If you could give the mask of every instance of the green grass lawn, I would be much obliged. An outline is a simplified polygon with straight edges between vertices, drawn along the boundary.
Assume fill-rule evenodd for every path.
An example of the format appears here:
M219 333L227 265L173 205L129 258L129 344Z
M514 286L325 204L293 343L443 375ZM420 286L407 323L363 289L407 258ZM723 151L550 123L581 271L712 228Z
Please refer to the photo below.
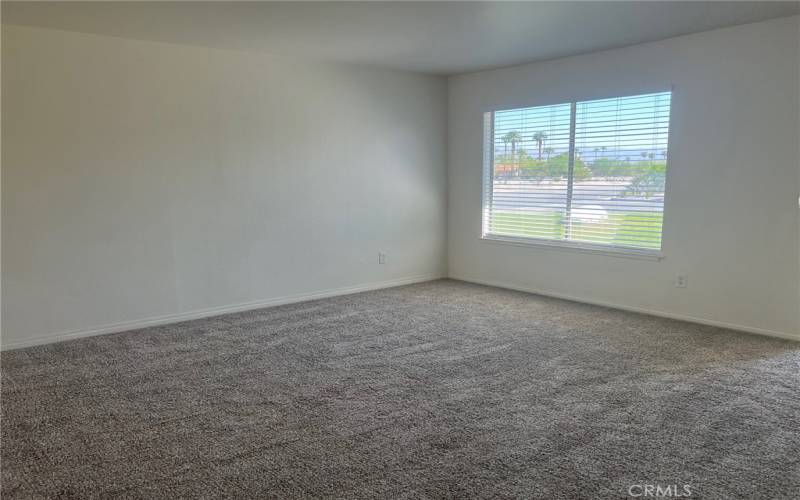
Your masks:
M584 223L577 221L573 222L571 241L576 241L653 249L661 249L661 229L664 215L638 212L620 212L610 214L605 221ZM490 233L498 235L552 239L563 239L565 234L564 216L559 212L541 213L523 213L501 212L494 213L490 222Z

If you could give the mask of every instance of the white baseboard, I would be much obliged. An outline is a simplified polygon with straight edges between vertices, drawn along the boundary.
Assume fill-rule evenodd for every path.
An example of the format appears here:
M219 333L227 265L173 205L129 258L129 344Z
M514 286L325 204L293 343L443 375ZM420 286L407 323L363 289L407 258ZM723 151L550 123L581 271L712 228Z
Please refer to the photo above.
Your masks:
M607 302L570 295L537 288L489 280L483 280L461 275L449 275L453 279L473 283L535 294L572 301L655 316L712 326L761 335L796 341L800 341L800 334L791 333L734 324L713 320L649 309Z
M8 343L0 342L0 350L4 351L80 338L143 328L275 306L393 287L440 279L446 277L441 275L424 275L394 280L376 282L309 293L284 296L265 300L212 308L110 324L88 329L66 331ZM541 295L595 305L723 328L796 341L800 341L800 334L796 334L752 327L638 307L623 305L591 299L525 286L458 275L450 275L452 279Z
M263 300L180 313L104 325L88 329L65 331L7 343L0 342L0 350L4 351L80 338L143 328L251 310L312 300L417 283L444 278L444 275L423 275L405 278L326 290L315 292L285 296Z

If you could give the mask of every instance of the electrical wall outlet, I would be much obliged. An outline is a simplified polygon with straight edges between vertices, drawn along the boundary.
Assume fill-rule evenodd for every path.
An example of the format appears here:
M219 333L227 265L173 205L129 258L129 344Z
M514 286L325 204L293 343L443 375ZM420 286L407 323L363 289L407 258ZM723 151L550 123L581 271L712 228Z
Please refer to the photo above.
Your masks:
M687 286L687 278L686 274L680 273L675 275L674 286L677 288L686 288Z
M385 253L381 252L379 252L378 257L378 263L381 264L386 264L387 256Z

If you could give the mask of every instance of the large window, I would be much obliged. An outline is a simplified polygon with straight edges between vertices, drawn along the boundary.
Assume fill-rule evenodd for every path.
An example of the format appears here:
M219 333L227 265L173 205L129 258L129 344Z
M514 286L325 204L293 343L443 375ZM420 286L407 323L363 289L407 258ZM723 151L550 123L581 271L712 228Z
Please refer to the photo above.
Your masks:
M483 238L626 251L643 254L657 254L661 247L671 92L649 94L489 112L485 117L485 152Z

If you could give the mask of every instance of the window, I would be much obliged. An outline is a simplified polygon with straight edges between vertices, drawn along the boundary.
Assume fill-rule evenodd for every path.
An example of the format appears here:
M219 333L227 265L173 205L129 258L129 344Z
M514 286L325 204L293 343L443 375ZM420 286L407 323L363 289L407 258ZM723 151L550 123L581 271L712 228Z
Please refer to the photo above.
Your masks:
M671 91L651 94L489 112L485 116L485 135L483 237L488 239L623 251L642 254L658 254L661 248Z

